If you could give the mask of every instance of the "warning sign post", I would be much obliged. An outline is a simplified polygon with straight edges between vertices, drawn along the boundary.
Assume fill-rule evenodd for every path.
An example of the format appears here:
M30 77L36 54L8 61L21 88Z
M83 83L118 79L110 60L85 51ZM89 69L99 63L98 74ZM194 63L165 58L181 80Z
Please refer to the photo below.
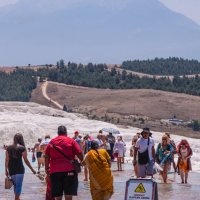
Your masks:
M157 189L157 183L153 180L150 178L139 179L135 178L130 178L126 183L126 187L125 200L158 200Z

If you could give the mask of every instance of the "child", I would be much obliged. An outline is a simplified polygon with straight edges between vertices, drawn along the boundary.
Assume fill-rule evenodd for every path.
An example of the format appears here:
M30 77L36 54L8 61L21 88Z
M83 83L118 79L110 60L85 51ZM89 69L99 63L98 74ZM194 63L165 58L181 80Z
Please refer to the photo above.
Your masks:
M182 183L186 183L187 185L188 176L188 172L192 169L191 166L191 161L190 159L192 155L192 149L191 149L189 144L187 140L184 139L183 141L182 139L177 148L177 152L179 157L178 160L178 164L177 164L179 172L181 177Z
M113 151L118 153L117 157L117 161L118 171L122 171L122 160L125 152L125 148L124 143L122 140L122 137L120 136L118 136L113 149L115 150Z

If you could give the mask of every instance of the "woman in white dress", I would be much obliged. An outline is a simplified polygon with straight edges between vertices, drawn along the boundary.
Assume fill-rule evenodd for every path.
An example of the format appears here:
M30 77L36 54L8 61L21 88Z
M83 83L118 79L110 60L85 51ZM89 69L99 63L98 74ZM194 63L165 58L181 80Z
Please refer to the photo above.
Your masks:
M122 171L122 162L125 151L124 141L123 143L122 138L121 136L118 136L113 149L114 149L115 154L117 154L117 161L118 171Z

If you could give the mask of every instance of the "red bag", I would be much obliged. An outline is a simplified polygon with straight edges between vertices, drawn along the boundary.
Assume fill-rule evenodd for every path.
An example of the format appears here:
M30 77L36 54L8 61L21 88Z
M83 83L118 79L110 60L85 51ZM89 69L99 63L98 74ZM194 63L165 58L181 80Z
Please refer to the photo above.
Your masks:
M118 153L117 152L112 155L116 158L118 157Z

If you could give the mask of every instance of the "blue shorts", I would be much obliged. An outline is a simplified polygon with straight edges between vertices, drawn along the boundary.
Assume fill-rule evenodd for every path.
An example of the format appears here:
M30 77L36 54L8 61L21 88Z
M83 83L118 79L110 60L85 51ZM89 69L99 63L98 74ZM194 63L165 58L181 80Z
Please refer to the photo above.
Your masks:
M24 175L25 174L15 174L17 175L13 175L11 176L13 183L14 187L14 191L15 195L19 195L18 196L20 195L22 190L22 186Z
M142 165L138 164L138 176L143 178L147 176L147 175L152 176L154 171L153 167L154 165L154 161L152 160L147 163L148 164Z

